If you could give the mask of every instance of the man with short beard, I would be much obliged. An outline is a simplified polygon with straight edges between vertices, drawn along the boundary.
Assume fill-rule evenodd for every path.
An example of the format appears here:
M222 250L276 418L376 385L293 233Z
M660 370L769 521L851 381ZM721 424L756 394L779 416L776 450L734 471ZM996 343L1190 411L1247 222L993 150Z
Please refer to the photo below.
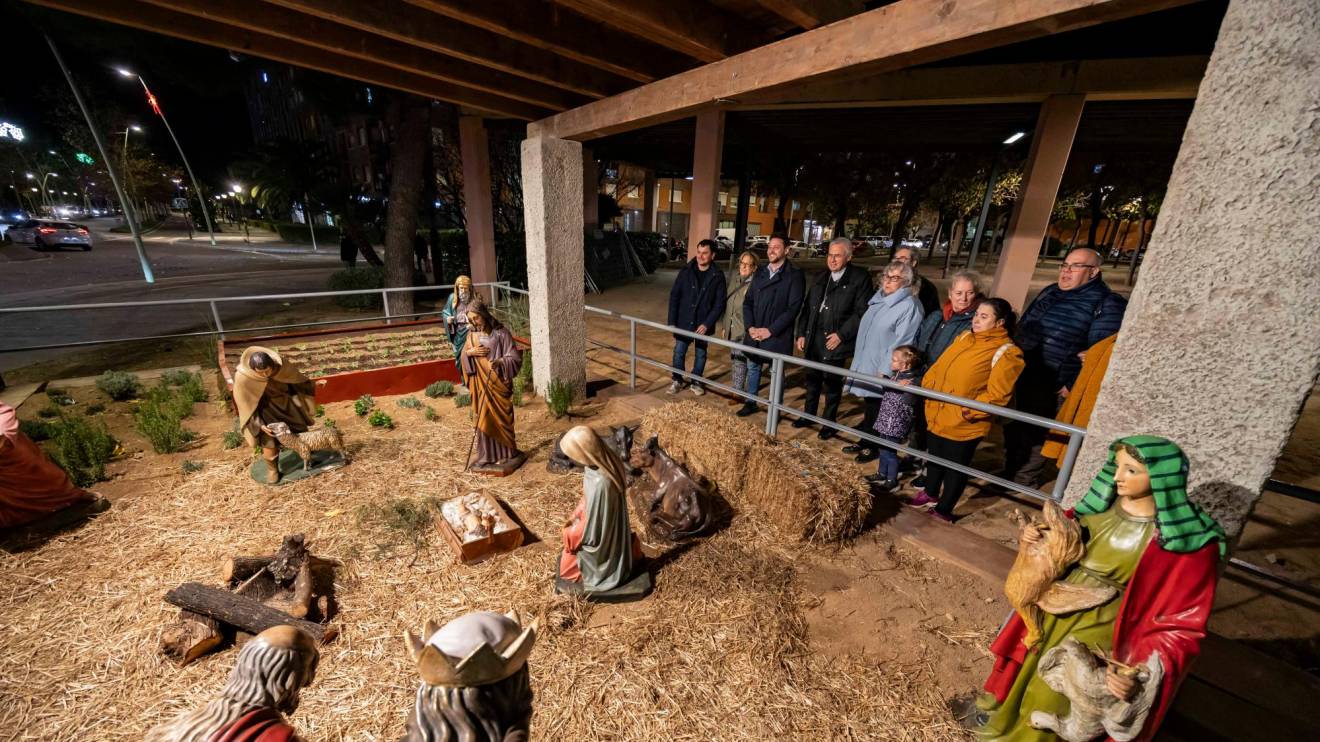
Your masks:
M757 270L744 300L743 312L746 331L743 343L752 348L788 355L792 354L792 335L795 321L803 302L805 281L802 272L787 259L787 239L780 235L772 235L767 244L767 264ZM758 395L763 366L768 360L749 351L747 355L747 378L745 390L749 395ZM736 413L741 418L757 412L757 403L748 399Z

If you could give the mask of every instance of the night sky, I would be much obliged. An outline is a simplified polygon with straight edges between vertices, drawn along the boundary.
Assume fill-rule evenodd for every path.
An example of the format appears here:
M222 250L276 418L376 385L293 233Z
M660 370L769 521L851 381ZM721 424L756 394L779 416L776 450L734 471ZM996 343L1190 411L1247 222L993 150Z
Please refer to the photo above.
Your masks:
M139 82L118 75L113 68L123 66L141 75L156 95L200 179L214 184L225 177L225 167L253 144L241 83L251 64L233 60L227 51L15 2L0 3L0 29L4 29L4 64L0 71L0 118L23 127L31 146L53 147L58 136L48 120L45 101L50 93L72 97L67 84L44 39L43 32L51 34L87 98L109 98L137 117L136 122L145 128L145 140L160 159L182 165L168 135L148 105ZM109 122L98 122L104 134L111 128Z

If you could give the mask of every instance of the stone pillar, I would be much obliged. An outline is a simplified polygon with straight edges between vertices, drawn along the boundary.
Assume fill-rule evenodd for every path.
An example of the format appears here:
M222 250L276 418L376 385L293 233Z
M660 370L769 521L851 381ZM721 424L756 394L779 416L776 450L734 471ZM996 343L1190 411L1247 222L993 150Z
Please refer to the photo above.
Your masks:
M656 212L657 184L654 170L649 168L644 170L644 180L642 188L643 193L642 226L641 231L656 232Z
M1020 196L1011 218L990 293L1007 300L1020 311L1023 307L1048 226L1050 217L1084 105L1085 95L1055 95L1046 99L1041 108L1024 173Z
M708 108L697 113L693 168L687 251L689 260L694 257L697 244L700 240L714 238L718 224L719 211L717 201L720 181L725 111L715 108Z
M580 142L546 137L525 139L521 146L521 165L524 207L534 385L538 394L544 394L547 384L553 379L568 382L580 393L585 389L587 336L584 308L583 152Z
M590 149L582 148L582 173L581 177L583 200L583 219L586 229L593 230L599 227L599 182L597 164Z
M1089 425L1089 432L1065 498L1071 504L1083 496L1112 439L1138 433L1162 435L1181 445L1191 459L1189 494L1235 536L1239 535L1320 371L1320 311L1315 282L1320 273L1320 249L1316 249L1315 225L1320 222L1320 201L1317 196L1320 150L1316 111L1320 109L1320 59L1313 53L1320 24L1320 4L1277 0L1231 1L1189 121L1150 246ZM1249 246L1246 252L1221 246Z
M459 119L460 150L462 162L464 208L468 240L471 277L475 284L498 281L494 228L488 138L482 117L463 115ZM490 289L480 289L487 298L491 297Z

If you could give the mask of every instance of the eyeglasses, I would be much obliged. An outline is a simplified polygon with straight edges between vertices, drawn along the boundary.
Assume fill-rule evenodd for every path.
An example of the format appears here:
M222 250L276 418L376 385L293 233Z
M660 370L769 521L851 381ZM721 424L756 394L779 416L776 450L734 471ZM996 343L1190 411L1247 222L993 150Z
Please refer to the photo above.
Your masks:
M904 277L901 275L883 275L883 281L901 281Z
M1059 266L1060 272L1068 272L1099 268L1099 265L1087 264L1072 264L1064 263Z

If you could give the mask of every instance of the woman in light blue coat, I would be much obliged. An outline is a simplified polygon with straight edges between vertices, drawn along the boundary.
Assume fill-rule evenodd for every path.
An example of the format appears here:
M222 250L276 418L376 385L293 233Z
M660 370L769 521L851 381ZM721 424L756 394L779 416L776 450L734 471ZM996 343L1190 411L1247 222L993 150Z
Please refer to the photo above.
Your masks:
M887 376L892 372L891 361L894 347L912 343L923 318L923 311L920 303L909 290L914 278L911 267L904 263L895 262L889 264L882 273L881 286L868 302L868 308L861 321L850 371L877 376ZM870 434L879 410L882 386L849 379L845 388L847 392L864 400L864 416L857 430ZM857 454L855 461L863 464L879 457L873 443L862 441L857 444L845 446L844 452Z

